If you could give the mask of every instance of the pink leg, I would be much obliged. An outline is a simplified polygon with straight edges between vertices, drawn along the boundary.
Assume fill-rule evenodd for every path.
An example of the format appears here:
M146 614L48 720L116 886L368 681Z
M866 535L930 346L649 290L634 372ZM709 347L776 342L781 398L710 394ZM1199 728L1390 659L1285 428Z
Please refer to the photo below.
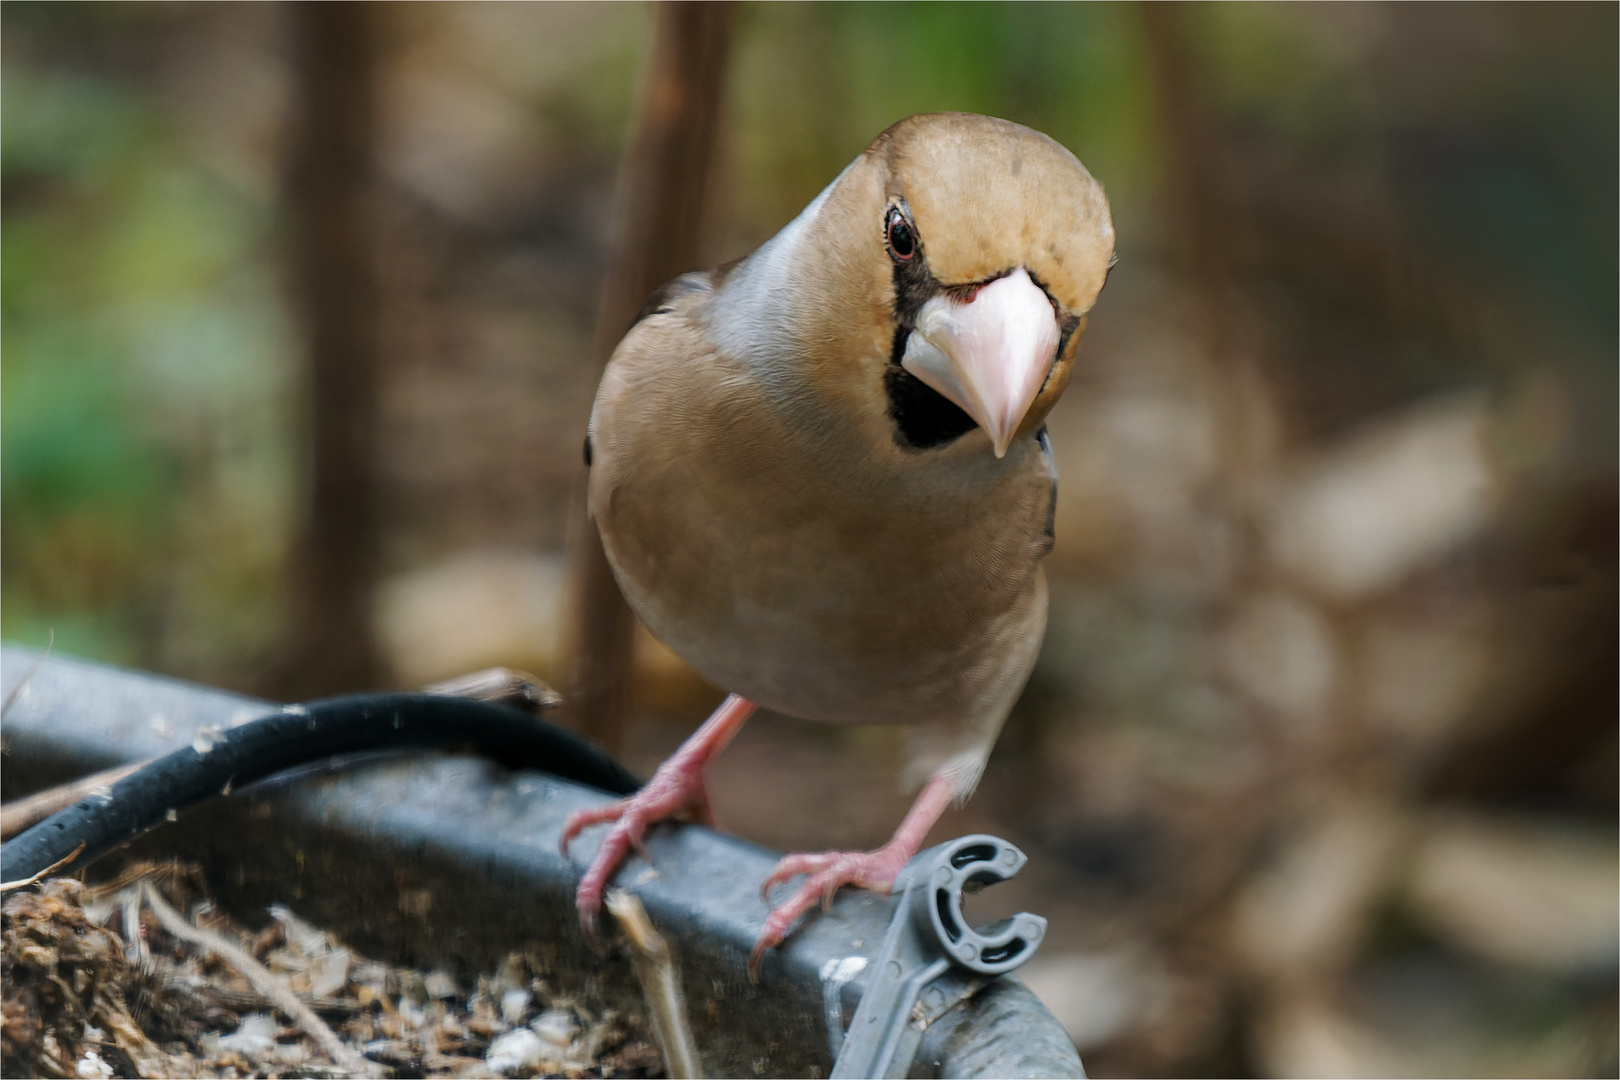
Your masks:
M749 976L757 981L757 968L765 951L781 942L797 919L819 901L826 910L839 887L849 884L888 894L899 872L917 852L922 842L949 803L955 786L949 775L936 775L928 781L889 843L872 852L827 852L790 855L782 859L760 887L763 896L775 885L801 874L809 875L788 900L772 910L752 952L749 963Z
M614 823L579 884L575 898L583 930L594 938L595 923L608 879L632 847L646 855L641 841L649 825L688 812L700 823L713 825L713 817L702 773L708 761L722 750L756 709L754 704L732 693L702 726L661 766L643 788L630 797L597 809L577 811L567 819L559 845L565 855L572 840L586 827L607 822Z

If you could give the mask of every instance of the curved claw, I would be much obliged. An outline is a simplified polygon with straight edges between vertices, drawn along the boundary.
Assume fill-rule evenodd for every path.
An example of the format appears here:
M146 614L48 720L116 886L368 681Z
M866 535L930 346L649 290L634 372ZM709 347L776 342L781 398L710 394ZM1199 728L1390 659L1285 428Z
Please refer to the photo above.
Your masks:
M822 912L830 911L834 897L838 889L844 882L839 880L837 876L826 876L820 898Z
M757 982L759 965L765 951L783 940L797 919L820 898L825 908L830 906L838 888L849 883L888 895L901 871L916 852L929 829L936 823L957 788L951 773L938 773L929 780L891 840L881 848L870 852L831 852L791 855L781 860L762 885L762 896L775 884L801 873L810 875L786 902L771 912L750 955L748 969L750 978Z

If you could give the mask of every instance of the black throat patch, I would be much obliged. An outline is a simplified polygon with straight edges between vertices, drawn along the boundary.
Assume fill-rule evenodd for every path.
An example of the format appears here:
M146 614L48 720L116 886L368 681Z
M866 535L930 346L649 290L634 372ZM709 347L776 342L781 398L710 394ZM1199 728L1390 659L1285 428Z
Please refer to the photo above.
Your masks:
M976 427L975 421L959 407L904 369L901 362L918 314L928 300L943 290L928 268L921 250L915 259L893 264L896 327L889 362L884 374L884 387L888 401L888 414L895 424L895 442L902 448L919 451L949 444Z

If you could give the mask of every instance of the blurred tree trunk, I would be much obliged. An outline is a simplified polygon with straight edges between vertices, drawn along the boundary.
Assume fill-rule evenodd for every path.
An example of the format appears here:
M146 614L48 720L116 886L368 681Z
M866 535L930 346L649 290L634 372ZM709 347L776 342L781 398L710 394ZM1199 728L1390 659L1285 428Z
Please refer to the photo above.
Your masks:
M1162 145L1165 152L1165 177L1172 229L1182 263L1203 289L1219 292L1230 284L1233 274L1236 237L1233 218L1236 208L1217 122L1202 105L1209 99L1209 80L1189 41L1186 10L1182 0L1167 0L1140 5Z
M375 176L376 51L375 10L362 2L296 3L288 6L295 77L286 192L291 240L291 286L306 348L306 472L309 494L292 560L289 641L274 681L285 696L305 697L374 686L382 673L372 629L371 606L377 559L375 437L377 424L379 348Z
M684 1L659 4L652 58L632 138L618 185L617 234L599 305L595 352L598 363L604 365L640 307L656 288L679 274L696 269L697 243L707 181L719 127L735 5ZM576 544L573 708L584 731L609 750L618 749L629 704L634 618L616 585L593 523L585 521L581 541Z
M1245 282L1254 265L1258 229L1241 190L1239 165L1226 142L1220 119L1208 105L1217 98L1214 80L1194 43L1189 6L1181 0L1168 0L1139 5L1161 140L1170 228L1178 256L1193 291L1196 330L1226 389L1218 404L1225 420L1220 426L1229 479L1237 480L1231 495L1241 502L1252 478L1274 464L1280 437L1275 409L1281 373L1265 362L1265 332Z

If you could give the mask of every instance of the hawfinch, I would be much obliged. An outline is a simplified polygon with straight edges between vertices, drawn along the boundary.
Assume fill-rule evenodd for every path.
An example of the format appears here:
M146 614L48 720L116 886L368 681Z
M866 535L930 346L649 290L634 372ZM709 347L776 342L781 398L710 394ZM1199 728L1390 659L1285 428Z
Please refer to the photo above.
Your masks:
M592 927L610 874L651 823L681 814L712 823L702 770L758 707L827 723L899 723L909 726L904 783L922 790L892 839L879 850L788 855L763 887L808 875L766 921L749 968L814 904L847 883L886 892L947 805L972 793L997 735L1035 663L1048 611L1042 560L1052 546L1056 473L1044 421L1067 383L1085 322L1113 261L1114 235L1105 193L1072 153L1047 136L1002 119L947 113L911 117L886 130L773 239L737 263L675 279L653 295L611 357L595 400L586 447L589 509L624 597L653 633L730 697L632 798L572 816L563 833L563 849L585 826L613 823L576 892L582 922Z

